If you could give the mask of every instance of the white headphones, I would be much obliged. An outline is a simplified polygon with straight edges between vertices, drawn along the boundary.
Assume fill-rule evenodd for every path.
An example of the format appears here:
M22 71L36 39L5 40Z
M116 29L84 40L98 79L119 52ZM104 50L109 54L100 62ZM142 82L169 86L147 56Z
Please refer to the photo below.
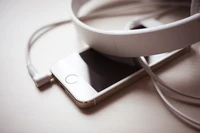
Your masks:
M74 23L79 34L82 38L88 45L96 50L105 54L112 55L120 57L133 57L144 56L168 52L189 46L195 43L200 41L200 0L193 0L192 5L192 15L189 17L175 22L160 26L150 28L135 30L128 30L130 31L122 30L121 31L117 30L107 31L96 29L87 25L79 20L78 15L79 9L86 3L91 0L71 0L70 9L72 19Z

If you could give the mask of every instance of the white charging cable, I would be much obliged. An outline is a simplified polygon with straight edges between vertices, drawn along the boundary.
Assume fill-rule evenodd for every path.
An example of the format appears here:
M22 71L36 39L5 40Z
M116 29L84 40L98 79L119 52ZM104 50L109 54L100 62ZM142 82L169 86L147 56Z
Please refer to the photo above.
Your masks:
M51 30L52 30L52 29L65 24L71 22L71 19L68 19L68 20L61 22L56 23L44 26L45 27L42 27L33 33L33 34L30 38L28 44L26 48L26 62L28 71L31 76L37 87L40 87L45 84L51 81L52 77L53 78L51 73L49 72L43 73L39 73L34 66L31 61L30 56L30 50L33 44L43 35L47 32ZM39 32L44 31L41 33Z
M161 90L158 85L159 81L158 83L157 77L159 79L152 71L144 57L139 57L137 58L139 62L147 73L148 73L151 78L156 89L159 95L166 105L173 111L180 116L196 125L200 126L200 122L196 120L195 120L187 115L183 113L173 106L167 99L163 94ZM200 99L199 97L194 97L178 91L172 88L169 89L169 88L167 85L166 88L173 91L174 92L182 95L183 96L188 97L194 99Z
M143 63L144 61L143 57L144 58L143 56L137 59L141 62L140 63L143 67L152 78L153 79L161 85L166 89L167 89L180 95L188 98L196 100L200 100L200 97L189 95L180 91L176 89L174 89L166 84L165 82L156 75L154 74L156 73L153 73L149 66L144 64L142 65L142 61Z
M167 89L179 95L189 98L197 100L200 100L200 97L190 95L182 92L176 89L174 89L166 84L165 82L153 73L148 65L144 66L143 67L154 80L156 81L166 89ZM175 9L174 6L173 8L169 8L164 10L158 11L156 11L152 13L146 15L140 18L132 20L125 26L125 30L129 30L135 27L136 26L138 26L141 22L141 21L151 18L155 18L159 16L164 13L166 13ZM141 58L143 58L142 56Z
M172 105L167 99L162 92L158 85L159 84L164 87L164 88L169 90L184 97L196 100L200 100L200 97L190 95L182 92L176 89L170 87L161 79L153 73L147 62L143 56L137 58L139 62L144 69L149 75L150 76L154 86L155 86L157 92L161 98L164 102L169 108L171 110L179 116L184 119L190 122L189 124L192 126L197 125L199 129L200 125L200 121L198 121L185 114ZM159 11L152 14L146 16L137 20L136 21L137 24L146 19L154 17L152 18L154 18L161 14L162 13L170 11L170 8L169 10L161 11L159 13ZM135 21L131 21L131 23L127 23L129 24L125 26L125 30L129 30L131 29L134 22Z

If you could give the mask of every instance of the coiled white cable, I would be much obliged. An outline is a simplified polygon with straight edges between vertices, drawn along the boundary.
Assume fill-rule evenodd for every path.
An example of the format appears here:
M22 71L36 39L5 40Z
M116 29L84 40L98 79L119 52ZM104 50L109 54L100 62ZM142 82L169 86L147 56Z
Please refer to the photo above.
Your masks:
M139 57L137 57L138 60L141 65L144 69L149 75L150 76L154 86L155 86L157 92L166 105L175 113L182 118L192 123L187 123L190 124L192 126L197 125L199 129L200 127L200 121L198 121L185 114L172 105L167 99L162 92L158 85L159 84L163 86L164 88L169 90L177 94L187 98L198 100L200 100L200 97L190 95L182 92L176 89L170 87L161 79L153 73L147 62L143 56ZM140 23L140 21L147 19L151 17L155 18L156 17L162 13L167 12L165 11L170 11L170 8L169 10L161 11L156 12L148 16L148 15L141 19L141 18L137 20L136 19L136 23ZM134 23L134 21L132 21L124 28L127 30L132 28L132 23Z
M147 72L152 78L153 79L161 85L166 89L167 89L180 95L185 97L197 100L200 100L200 97L190 95L182 92L176 89L174 89L166 84L165 82L156 75L154 74L156 73L153 73L149 66L144 62L144 57L142 57L138 58L138 59L140 63ZM143 61L145 64L142 65Z
M43 27L42 27L33 33L29 40L28 44L26 48L26 62L28 71L31 76L37 87L39 87L51 81L52 77L53 78L51 73L49 72L43 73L39 73L34 66L31 61L30 56L30 50L33 44L43 35L47 32L51 30L52 29L67 23L71 22L71 21L69 18L68 20L61 22L56 23L47 25ZM38 35L37 34L42 31L44 31Z
M173 106L167 99L163 94L161 90L158 86L158 81L154 78L157 77L151 70L146 61L144 57L139 57L137 58L140 63L144 69L149 75L150 76L152 81L153 81L154 87L155 85L156 90L161 98L168 107L177 114L183 118L191 122L192 123L197 125L200 126L200 122L196 120L195 120L187 115L183 113ZM188 98L188 95L187 94L183 94L186 95ZM174 90L173 88L172 90ZM198 96L197 98L199 98ZM167 88L168 90L168 87ZM176 93L176 90L175 91ZM181 94L182 96L182 93Z
M148 65L147 63L147 65L143 65L143 67L152 78L164 87L164 88L169 90L175 93L184 97L190 98L191 99L200 100L200 97L190 95L182 92L169 86L161 79L153 73ZM133 28L133 26L138 26L136 25L140 24L141 21L151 18L155 18L160 15L167 12L174 10L176 8L170 8L163 10L154 12L149 14L150 15L143 16L142 18L136 19L133 21L133 20L130 22L125 26L125 30L131 30L129 29ZM142 62L142 59L145 57L141 57L137 59L141 61L139 62Z

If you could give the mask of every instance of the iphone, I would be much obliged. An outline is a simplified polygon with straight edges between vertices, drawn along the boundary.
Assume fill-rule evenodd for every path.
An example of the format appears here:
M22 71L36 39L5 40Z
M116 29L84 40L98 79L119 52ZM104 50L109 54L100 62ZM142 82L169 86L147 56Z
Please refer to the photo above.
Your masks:
M59 82L62 86L68 95L73 101L76 105L82 108L87 108L93 106L97 104L108 97L119 91L127 86L135 83L139 79L145 75L147 75L143 68L141 67L136 58L123 58L115 57L104 55L90 48L88 48L82 51L72 54L58 61L51 67L51 71L54 76ZM150 56L146 58L150 65L153 70L157 69L163 65L183 54L188 50L186 49L181 49L173 52L156 55Z

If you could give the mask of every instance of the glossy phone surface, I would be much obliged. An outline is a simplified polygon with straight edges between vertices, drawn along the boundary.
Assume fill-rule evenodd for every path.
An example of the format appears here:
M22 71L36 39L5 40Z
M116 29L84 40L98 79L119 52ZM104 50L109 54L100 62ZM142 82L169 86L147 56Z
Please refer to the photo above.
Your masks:
M69 59L65 60L70 62L70 66L74 68L85 81L90 85L91 85L94 90L99 93L100 92L119 81L123 79L141 69L141 66L138 64L136 59L135 58L131 58L134 65L131 65L133 66L124 63L120 63L110 59L97 52L92 49L88 49L88 50L82 52L82 53L73 56L68 60Z
M103 55L98 52L94 50L89 48L79 53L75 53L61 60L56 63L51 67L51 71L53 74L59 81L63 87L75 103L80 107L88 107L96 104L115 92L120 89L130 84L134 83L134 81L144 75L144 71L140 65L135 58L121 58ZM147 57L148 62L151 64L157 61L162 60L168 56L169 56L168 52L167 54L163 54L154 56Z

